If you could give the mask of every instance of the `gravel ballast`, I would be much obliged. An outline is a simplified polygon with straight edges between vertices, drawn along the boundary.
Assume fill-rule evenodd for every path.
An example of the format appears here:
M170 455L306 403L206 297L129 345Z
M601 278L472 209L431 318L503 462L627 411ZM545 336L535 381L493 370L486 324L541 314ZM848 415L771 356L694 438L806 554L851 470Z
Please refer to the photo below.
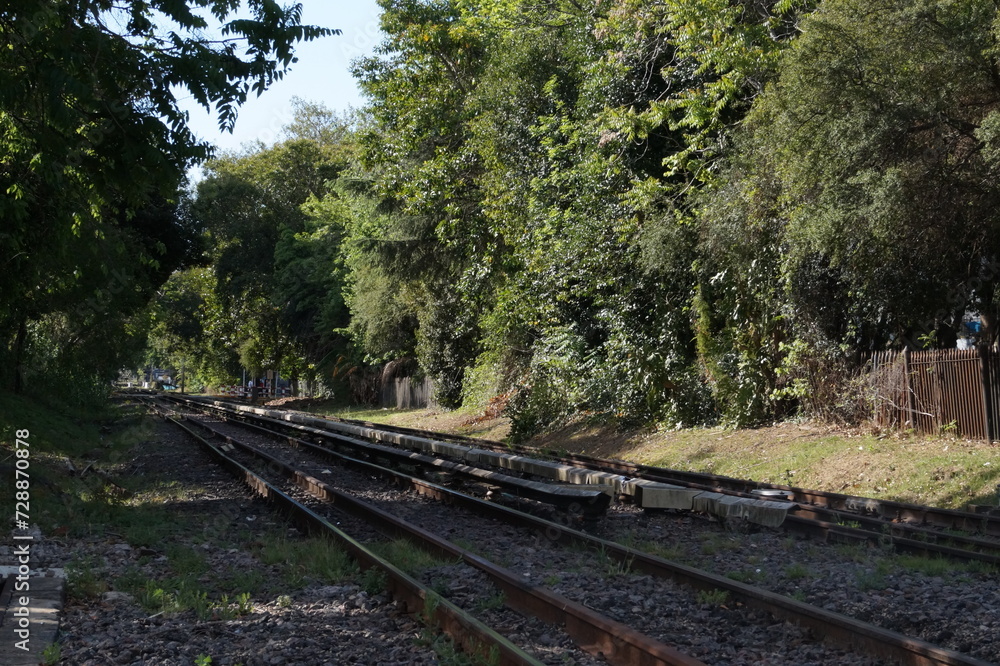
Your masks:
M34 569L67 568L70 584L60 623L60 663L87 666L112 664L157 665L191 665L210 656L212 665L234 665L437 664L440 660L423 628L384 594L369 594L353 579L332 583L304 576L288 581L288 566L266 564L256 555L275 538L302 543L303 537L212 462L193 440L172 425L155 420L146 437L112 475L125 487L147 489L118 506L118 513L128 519L130 509L150 512L149 503L158 505L157 520L176 521L187 529L148 543L129 543L124 532L142 534L132 522L119 534L99 527L88 528L82 515L70 534L95 532L85 536L44 536L32 551ZM223 593L229 596L232 613L200 617L193 611L150 613L133 594L123 590L131 580L162 581L169 594L169 581L176 580L178 562L194 561L202 572L195 591L220 608ZM241 588L234 577L242 574L252 578L254 590L244 604L245 613L236 611L235 596ZM11 548L1 546L0 564L12 563ZM155 497L161 492L157 487L174 499Z

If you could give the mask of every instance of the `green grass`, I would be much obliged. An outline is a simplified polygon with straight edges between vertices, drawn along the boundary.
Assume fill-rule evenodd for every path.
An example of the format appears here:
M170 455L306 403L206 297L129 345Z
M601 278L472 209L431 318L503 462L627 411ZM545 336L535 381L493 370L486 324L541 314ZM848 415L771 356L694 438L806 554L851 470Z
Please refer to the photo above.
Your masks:
M642 443L620 453L620 457L649 464L799 486L955 508L964 508L968 503L997 504L995 486L1000 480L1000 450L984 443L958 439L950 436L868 435L823 432L787 424L773 428L734 431L717 428L696 428L678 431L665 431L646 436Z
M390 417L395 418L424 411L420 409L402 410L383 408L354 406L339 404L332 404L328 405L320 405L309 411L324 416L334 416L346 419L377 422L381 422Z
M619 559L608 552L602 547L596 553L598 564L598 569L602 572L605 577L613 577L627 574L631 571L632 563L632 557L630 556L624 559Z
M358 572L357 565L347 554L328 539L320 538L312 538L296 540L275 537L267 539L257 552L258 558L266 565L278 565L282 570L283 581L295 588L301 587L311 582L331 584L354 578Z
M690 560L687 554L685 546L680 544L676 544L671 546L664 545L658 542L646 540L641 542L636 546L638 550L663 559L674 562L685 563Z
M755 584L763 582L766 578L766 572L759 568L751 568L729 571L725 575L729 579L748 584Z
M417 644L430 649L438 656L438 663L442 666L493 666L499 663L499 654L494 650L485 656L479 655L470 655L463 652L457 647L452 639L443 633L437 633L425 628Z
M47 646L42 652L42 663L48 666L57 664L62 660L61 651L61 646L57 641Z
M837 553L843 560L861 563L866 561L868 557L868 553L864 545L852 544L836 544L834 548Z
M482 556L484 554L473 541L461 537L457 537L452 540L453 544L471 553Z
M888 585L885 575L877 571L872 571L863 569L856 572L855 576L857 586L861 591L878 590L885 589Z
M269 591L275 587L263 572L255 568L242 568L229 567L216 574L216 585L233 593L244 591L257 595Z
M507 435L507 420L477 422L481 412L475 408L463 407L450 411L428 408L404 409L370 407L345 404L341 401L318 402L301 408L314 414L411 428L453 433L468 436L503 441Z
M620 544L641 552L668 560L679 562L684 562L687 558L684 546L677 544L670 546L666 546L659 542L645 537L644 533L630 530L621 536L614 539Z
M807 565L796 562L785 567L785 576L790 580L800 580L810 576L810 571Z
M739 541L729 536L717 533L702 533L697 536L701 542L700 548L703 555L714 555L720 552L738 550L741 546Z
M175 614L191 610L200 620L215 619L231 619L248 614L254 609L251 600L257 590L244 588L226 577L227 571L220 574L211 571L203 556L178 545L168 557L170 574L160 577L151 577L146 575L137 567L130 568L114 580L114 589L128 593L150 614Z
M130 476L125 468L135 449L152 438L154 420L143 416L141 407L134 405L109 408L88 413L79 413L70 408L50 405L26 397L0 393L0 432L5 432L1 447L8 450L12 443L6 435L16 429L29 429L31 501L30 521L39 525L44 532L66 533L71 536L89 536L122 535L132 546L149 546L160 541L168 541L197 528L191 521L177 517L163 508L167 502L181 498L192 491L178 484L141 476ZM123 489L94 473L81 474L91 464L99 466ZM6 511L12 494L3 494L0 498L0 510ZM0 463L0 474L7 475L4 463ZM0 450L0 461L7 456Z
M405 539L396 539L389 541L379 542L368 545L369 549L377 555L388 561L409 575L414 575L431 568L449 563L423 550Z
M696 597L699 603L715 606L720 606L726 603L729 598L729 591L717 589L715 590L698 590Z
M190 611L200 620L229 620L249 614L254 611L250 593L241 593L232 598L227 594L223 594L217 599L212 599L201 584L185 578L178 579L170 578L162 581L149 579L128 590L147 613L172 615Z
M176 544L168 547L167 554L170 568L179 576L196 578L208 573L209 569L208 563L204 555L188 545Z
M491 610L495 610L503 607L506 600L505 594L501 591L497 591L497 592L478 601L476 605L476 610L479 612L483 612Z
M100 563L94 556L72 560L66 565L67 585L67 593L70 598L82 600L100 597L104 592L108 591L109 586L103 576Z
M379 594L387 590L387 586L388 578L385 572L375 567L370 567L361 574L360 580L360 584L363 590L371 596Z

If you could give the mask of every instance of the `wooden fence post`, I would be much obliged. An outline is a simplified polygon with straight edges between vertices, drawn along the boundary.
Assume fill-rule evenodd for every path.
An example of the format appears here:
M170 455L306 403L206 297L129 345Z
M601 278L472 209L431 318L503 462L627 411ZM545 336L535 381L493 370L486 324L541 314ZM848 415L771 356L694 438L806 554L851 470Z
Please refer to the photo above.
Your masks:
M904 388L906 400L907 423L909 424L909 428L917 430L917 423L915 417L915 407L913 397L913 390L911 372L911 351L908 345L903 348L904 374Z
M997 424L994 419L995 406L993 404L993 396L992 385L996 378L993 377L993 366L990 362L991 351L981 346L977 345L977 350L980 364L983 389L983 402L985 433L985 438L988 443L997 437Z

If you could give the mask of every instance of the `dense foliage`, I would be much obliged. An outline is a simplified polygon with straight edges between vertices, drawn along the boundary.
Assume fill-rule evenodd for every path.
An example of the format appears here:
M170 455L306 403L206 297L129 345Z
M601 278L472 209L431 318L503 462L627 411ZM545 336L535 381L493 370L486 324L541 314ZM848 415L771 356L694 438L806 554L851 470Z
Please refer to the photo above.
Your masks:
M282 8L271 0L248 0L239 19L240 2L228 0L25 0L0 8L0 188L5 193L0 202L0 369L6 386L18 391L27 383L38 389L102 385L142 353L148 326L144 312L150 298L174 270L200 257L198 222L188 214L179 194L188 167L210 156L210 147L191 135L176 97L182 91L216 113L221 127L232 128L240 104L253 92L261 93L293 63L293 44L331 33L327 29L300 25L301 6ZM209 31L210 21L222 25L218 38Z
M231 22L266 57L234 62L234 53L188 36L143 51L134 39L87 51L108 34L100 12L122 11L100 3L58 3L28 22L4 13L4 36L22 67L4 70L3 105L6 245L0 324L9 357L77 367L110 367L130 345L91 350L87 342L151 330L151 359L189 368L205 383L223 383L271 369L291 378L334 383L403 358L433 379L440 405L506 409L520 437L576 414L673 425L715 421L746 426L835 403L834 387L872 349L953 345L966 313L981 314L984 344L997 340L1000 261L1000 78L997 7L981 0L791 0L743 2L732 0L380 0L385 41L353 67L368 105L347 118L302 101L281 142L212 158L188 201L175 197L182 169L207 153L188 135L163 82L184 83L227 124L251 85L266 86L288 63L290 42L318 35L269 2L250 2L261 23ZM172 8L181 27L198 27L175 3L131 3L130 36L147 36L146 7ZM110 75L73 69L92 56L116 60ZM61 38L27 26L56 19L69 26ZM86 89L71 105L45 91ZM226 16L230 2L188 2ZM93 307L69 316L92 293ZM128 130L104 135L109 122ZM114 295L101 281L121 281Z
M345 369L413 357L436 384L437 400L444 406L505 407L519 437L578 413L681 424L716 420L746 426L835 401L834 387L867 350L953 344L964 314L980 312L987 344L996 338L998 242L994 227L998 73L994 6L980 1L901 0L752 3L708 0L525 3L521 0L382 0L385 41L374 56L356 62L355 73L370 102L358 117L308 141L342 159L328 172L317 162L290 187L281 171L270 171L268 192L298 192L280 204L253 205L236 226L203 214L215 241L214 298L243 324L229 342L244 365L306 367L328 378ZM214 164L193 208L211 206L225 180L239 173L240 202L255 201L255 166L293 148L286 143Z

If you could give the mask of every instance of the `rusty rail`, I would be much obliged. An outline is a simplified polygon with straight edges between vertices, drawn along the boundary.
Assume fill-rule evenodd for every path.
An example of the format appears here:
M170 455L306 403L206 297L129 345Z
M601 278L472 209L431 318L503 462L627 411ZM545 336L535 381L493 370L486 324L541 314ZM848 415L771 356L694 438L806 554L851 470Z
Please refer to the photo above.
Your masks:
M604 540L556 523L471 497L410 476L398 471L385 469L366 461L348 460L350 462L410 483L427 495L453 502L507 522L536 530L550 540L593 549L606 554L632 569L671 580L700 590L724 590L733 598L781 619L791 621L809 628L824 639L839 645L908 666L992 666L987 662L913 638L828 611L746 584L644 553L622 545ZM319 488L326 484L305 475L301 475L285 465L294 474L299 474L306 485ZM336 494L336 505L345 507L350 505ZM450 554L465 558L464 551L456 547ZM340 460L348 457L332 452L327 452ZM284 466L270 455L263 454L265 458Z
M445 632L468 653L487 659L499 656L499 662L507 666L543 666L541 662L532 657L498 633L375 554L322 517L273 486L256 474L228 456L178 420L164 414L165 419L179 426L198 441L217 462L308 531L329 537L350 554L363 570L375 567L386 575L388 592L395 598L403 602L408 612L418 616L423 613L423 620Z
M330 486L321 480L295 469L279 459L250 445L216 431L209 425L190 420L225 438L227 442L263 461L283 474L299 487L342 510L376 526L384 534L403 537L440 556L458 558L487 575L506 595L506 603L516 610L537 617L546 623L562 625L581 648L593 654L599 654L611 663L626 666L636 664L660 664L674 666L705 666L702 662L550 590L523 581L514 573L415 525ZM452 496L440 492L439 497ZM435 487L428 483L425 488Z

